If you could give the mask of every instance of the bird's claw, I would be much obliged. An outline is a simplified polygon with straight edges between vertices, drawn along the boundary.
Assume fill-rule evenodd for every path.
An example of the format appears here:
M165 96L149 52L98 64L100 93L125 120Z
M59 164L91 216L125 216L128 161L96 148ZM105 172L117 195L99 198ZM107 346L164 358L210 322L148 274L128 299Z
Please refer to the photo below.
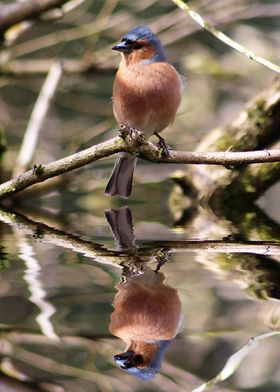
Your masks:
M162 157L168 157L170 155L169 150L172 149L168 146L163 138L161 138L158 143L159 151L159 156Z
M142 275L145 271L146 267L145 263L142 262L137 260L137 257L135 261L134 259L133 261L126 264L122 264L122 274L121 283L125 283L127 279L137 276Z
M153 271L157 273L159 272L161 267L168 261L171 255L171 253L170 249L165 249L167 250L159 250L158 254L155 256L155 260L157 263L156 269Z
M169 155L169 150L171 149L166 143L164 139L158 134L160 133L155 132L154 134L159 140L157 146L158 144L159 150L159 156L162 157L168 157Z
M129 138L138 142L139 142L139 144L143 143L145 140L145 135L143 132L139 131L133 127L122 124L120 124L119 127L119 136L124 140L126 140L129 136Z
M124 141L128 135L127 127L123 124L119 124L118 133L119 131L119 135Z

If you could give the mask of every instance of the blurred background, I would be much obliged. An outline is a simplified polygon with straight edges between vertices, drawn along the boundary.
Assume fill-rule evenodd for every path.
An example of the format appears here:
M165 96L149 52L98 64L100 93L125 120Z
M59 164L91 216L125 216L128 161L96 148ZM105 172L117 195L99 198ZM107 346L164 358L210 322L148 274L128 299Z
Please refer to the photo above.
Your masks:
M0 265L1 391L39 391L62 392L121 391L191 391L205 380L212 378L221 370L229 356L251 337L279 328L279 248L268 254L255 246L279 245L279 208L280 186L278 181L258 201L258 207L250 206L241 214L233 210L234 221L218 216L205 205L196 205L195 213L186 201L174 208L174 172L187 170L184 165L157 165L142 161L137 164L132 197L128 201L104 197L103 190L112 169L113 156L30 188L3 204L14 212L3 210L0 214ZM119 54L111 50L111 46L135 25L149 25L165 45L169 60L188 81L175 122L163 135L170 147L191 152L212 129L228 124L235 120L247 102L274 83L276 78L272 71L234 51L204 31L169 0L72 0L32 21L17 24L5 32L0 55L0 125L2 132L1 144L5 152L2 158L1 179L5 181L12 177L21 144L35 103L53 61L63 62L63 72L42 127L32 166L51 162L113 137L117 134L117 126L112 111L111 99L114 76L120 60ZM112 234L104 216L104 209L115 208L128 204L132 212L135 234L141 255L147 247L158 253L162 246L179 249L161 269L171 286L178 291L185 317L184 327L167 351L161 372L151 383L142 382L116 368L111 356L124 349L123 343L108 332L113 299L122 273L120 266L124 260L117 254L110 254L115 248ZM280 2L271 0L192 0L187 4L232 38L257 54L275 63L280 64L279 42ZM211 390L222 391L275 392L280 390L279 336L265 341L247 357L232 378ZM202 241L196 250L183 250L187 241ZM219 248L217 252L207 245L207 241L218 241ZM144 259L155 268L155 259Z
M1 53L1 88L0 92L1 106L0 120L7 140L7 148L3 164L6 177L10 176L33 108L51 63L55 59L63 62L65 70L57 87L56 94L43 124L33 163L38 164L52 161L108 139L116 135L116 124L112 114L111 96L114 76L120 60L119 54L111 50L112 44L116 42L132 27L143 24L149 25L159 36L166 48L169 60L188 81L176 120L172 126L164 132L164 137L173 149L193 151L201 139L215 127L227 124L234 120L247 102L275 82L275 73L234 51L203 30L170 1L97 1L72 1L64 4L64 14L60 17L51 11L40 20L23 26L18 24L6 32L6 44ZM228 0L210 1L188 1L190 6L233 38L257 54L274 62L279 62L279 1ZM76 192L96 196L93 204L88 200L90 205L110 204L112 200L102 197L104 185L112 168L114 156L71 173L68 187L72 195ZM162 181L170 177L170 173L184 167L165 165L152 165L142 161L137 166L135 183L151 184L150 191L156 192ZM142 194L135 185L133 199L141 201ZM65 176L58 181L66 182L69 177ZM272 213L279 216L276 208Z

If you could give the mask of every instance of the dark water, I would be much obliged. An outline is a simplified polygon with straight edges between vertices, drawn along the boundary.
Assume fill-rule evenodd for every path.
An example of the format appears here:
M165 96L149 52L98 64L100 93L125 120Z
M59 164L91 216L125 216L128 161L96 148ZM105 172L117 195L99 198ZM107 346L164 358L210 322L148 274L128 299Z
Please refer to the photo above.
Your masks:
M155 220L141 219L141 208L107 210L106 216L80 216L80 222L73 214L73 226L44 217L20 214L5 210L0 211L1 249L0 298L1 352L1 370L6 375L2 380L1 391L171 391L192 391L206 380L213 378L224 366L229 357L251 338L273 331L280 326L279 290L279 265L280 243L274 238L261 240L257 231L245 241L238 240L238 232L230 235L220 221L211 221L208 211L206 224L205 211L179 225L165 224ZM279 353L280 345L279 336L267 336L247 355L230 378L212 389L218 391L280 391ZM144 381L119 368L113 359L114 355L125 352L126 343L112 334L131 339L139 334L139 341L171 340L166 348L160 371L151 381ZM111 318L114 298L121 303L115 305L115 319ZM141 348L143 357L148 349ZM199 227L202 236L197 235Z

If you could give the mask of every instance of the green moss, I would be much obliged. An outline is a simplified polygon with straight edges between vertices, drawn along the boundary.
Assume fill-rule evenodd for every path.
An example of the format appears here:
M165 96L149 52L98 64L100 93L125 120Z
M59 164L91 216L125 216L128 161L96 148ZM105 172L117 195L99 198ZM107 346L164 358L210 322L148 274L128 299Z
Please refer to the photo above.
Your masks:
M247 109L248 123L247 121L246 127L242 132L242 137L240 134L238 137L239 129L235 127L229 126L225 129L224 135L216 141L215 145L216 149L222 151L226 151L230 149L233 151L239 151L245 149L247 150L256 148L260 134L260 130L264 128L269 121L272 114L272 110L266 108L266 103L265 99L261 98L255 102L253 106Z
M215 142L215 148L219 151L239 151L251 149L255 148L257 144L257 138L259 131L255 126L255 132L253 127L249 127L248 130L244 129L242 138L236 134L240 131L236 128L231 127L227 127L224 135Z
M267 181L272 177L272 173L276 172L274 171L279 171L279 178L280 176L280 162L271 162L271 163L263 165L259 168L258 173L258 177L260 180L261 181Z
M224 253L225 254L217 254L215 257L215 262L219 267L221 269L224 271L231 272L233 272L233 270L240 267L240 257L233 254L230 255L230 258L228 254Z
M252 193L256 191L255 187L249 182L245 182L243 185L243 188L246 193Z
M260 98L260 99L256 101L253 107L251 107L247 110L247 114L249 118L254 118L266 112L265 107L265 100L262 98Z
M251 118L254 122L254 126L258 128L258 129L263 127L271 116L272 112L271 109L267 109L265 100L262 98L256 101L254 106L248 109L247 113L249 118Z
M255 200L279 178L280 172L280 162L260 164L256 171L251 167L245 167L240 173L228 186L224 188L221 195L222 205L226 206L226 210L230 210L232 208L237 208L243 210Z
M216 141L215 146L218 151L226 151L232 148L233 146L235 149L236 145L236 140L231 133L232 133L232 129L233 128L229 127L227 129L226 127L225 133L223 136Z

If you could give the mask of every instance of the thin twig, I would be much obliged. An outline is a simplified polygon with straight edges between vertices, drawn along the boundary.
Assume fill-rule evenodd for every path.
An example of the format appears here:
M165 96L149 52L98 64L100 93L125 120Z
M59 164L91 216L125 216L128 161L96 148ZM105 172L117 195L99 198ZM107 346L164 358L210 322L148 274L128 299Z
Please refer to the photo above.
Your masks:
M184 11L197 23L210 33L220 40L240 53L251 59L280 74L280 67L277 65L267 60L262 57L256 55L251 51L232 39L228 36L222 32L218 30L212 25L203 18L202 19L201 15L194 11L185 3L181 0L172 0L178 7Z
M60 6L60 8L54 8L40 14L40 19L45 21L49 21L56 20L62 17L82 4L85 0L71 0ZM16 26L11 26L5 33L5 46L8 47L14 44L14 43L20 36L34 25L35 21L33 20L24 20L21 22L16 24Z
M6 4L2 2L0 4L1 11L0 14L0 34L5 32L8 28L16 24L25 20L32 19L37 17L41 14L53 8L58 7L67 2L67 0L26 0L24 1L19 1Z
M119 2L119 0L108 0L104 2L104 3L96 18L96 20L102 20L101 28L97 33L90 36L85 40L85 43L84 52L82 56L82 61L89 64L94 62L92 60L94 57L94 52L96 48L96 45L100 37L102 32L106 28L109 22L112 17L113 12ZM103 30L102 29L102 24L103 26Z
M252 351L257 347L260 342L268 338L275 336L280 335L280 331L273 331L257 336L253 337L244 345L228 359L224 367L218 375L209 381L194 389L192 392L202 392L206 390L212 386L216 385L230 377L236 370L239 366L244 358Z
M186 26L181 25L183 14L178 15L179 9L151 20L149 24L153 31L160 34L161 39L165 46L169 45L180 39L189 35L199 30L201 26L197 24L190 24ZM5 51L2 55L1 73L20 75L26 75L43 74L47 73L53 60L49 58L33 58L32 60L24 59L17 60L12 58L15 54ZM210 9L206 17L211 18L213 24L224 24L236 22L238 20L246 20L259 17L275 17L279 16L280 8L278 4L263 5L257 4L254 8L235 10L233 13L225 14L224 10L218 14L213 15ZM90 58L65 58L61 59L63 63L64 73L81 73L86 72L91 69L98 73L107 72L111 72L115 70L115 66L106 64L106 66L98 64L98 59L104 60L104 56L100 56L100 49L94 52L94 56ZM45 36L38 38L44 42L31 40L32 44L26 47L35 52L37 46L41 49L46 41ZM106 29L113 27L111 23L118 14L117 12L111 19L111 22L106 25ZM65 8L71 5L71 1L60 8L64 15ZM56 34L56 40L49 36L49 38L53 44L58 43ZM21 45L25 48L25 43L15 47L20 49ZM22 55L16 49L16 55ZM74 0L73 1L81 2L85 0ZM112 57L114 53L108 52ZM176 24L176 28L170 28ZM98 33L100 35L101 29Z
M280 18L280 4L262 4L258 3L254 5L252 3L249 8L245 7L237 8L236 3L234 8L235 9L225 13L224 7L219 12L211 7L207 13L206 18L210 20L215 26L232 24L241 21L247 21L256 18ZM201 26L195 23L186 25L185 21L175 19L176 23L174 28L164 31L161 35L161 39L165 46L173 43L200 30ZM183 17L185 15L182 13Z
M15 358L22 363L26 363L34 368L44 369L47 372L54 374L58 371L61 377L64 376L90 381L97 384L102 384L104 391L108 392L112 392L114 390L111 386L111 379L100 372L89 370L81 369L77 367L69 365L65 363L59 362L49 356L45 355L38 354L20 346L13 343L11 339L10 341L7 335L1 337L1 341L0 341L2 350L1 353L4 357Z
M58 33L49 33L44 35L16 45L8 50L4 50L1 52L0 63L5 69L5 63L10 60L28 54L62 43L70 42L74 40L85 38L95 34L99 34L103 32L125 23L130 27L136 23L129 12L125 11L119 11L113 14L109 21L108 21L106 16L89 23L63 30ZM108 50L107 45L106 47L95 51L94 58L99 60L104 59L104 51L106 54L105 58L117 56L115 52ZM147 4L140 0L136 3L135 12L141 12L153 4L156 0L151 1Z
M53 33L53 32L31 39L25 42L20 43L7 50L2 51L0 60L5 69L5 63L11 59L15 58L46 49L46 48L84 38L98 33L106 28L114 27L120 24L125 22L129 19L129 15L125 12L120 12L114 15L114 16L106 26L103 25L105 17L98 20L93 23L92 22L60 31L59 34L57 32Z
M61 10L63 15L74 10L74 9L78 7L86 1L87 0L68 0L62 7L61 5Z
M21 148L18 156L15 168L13 175L16 176L22 174L30 165L34 156L38 141L40 132L52 99L56 91L59 82L62 75L62 65L58 62L54 62L51 67L43 85L39 94L38 98L34 107L29 121L27 127L23 140Z
M138 140L132 140L124 141L121 137L117 137L87 149L45 165L39 164L35 165L34 168L11 180L0 185L0 200L29 187L37 183L43 182L48 179L73 170L116 153L124 151L140 157L151 162L158 163L189 164L198 164L221 165L230 168L234 165L274 162L280 162L280 150L267 150L259 151L237 152L190 152L170 151L169 156L165 157L161 155L158 148L150 142L142 141L140 145Z

